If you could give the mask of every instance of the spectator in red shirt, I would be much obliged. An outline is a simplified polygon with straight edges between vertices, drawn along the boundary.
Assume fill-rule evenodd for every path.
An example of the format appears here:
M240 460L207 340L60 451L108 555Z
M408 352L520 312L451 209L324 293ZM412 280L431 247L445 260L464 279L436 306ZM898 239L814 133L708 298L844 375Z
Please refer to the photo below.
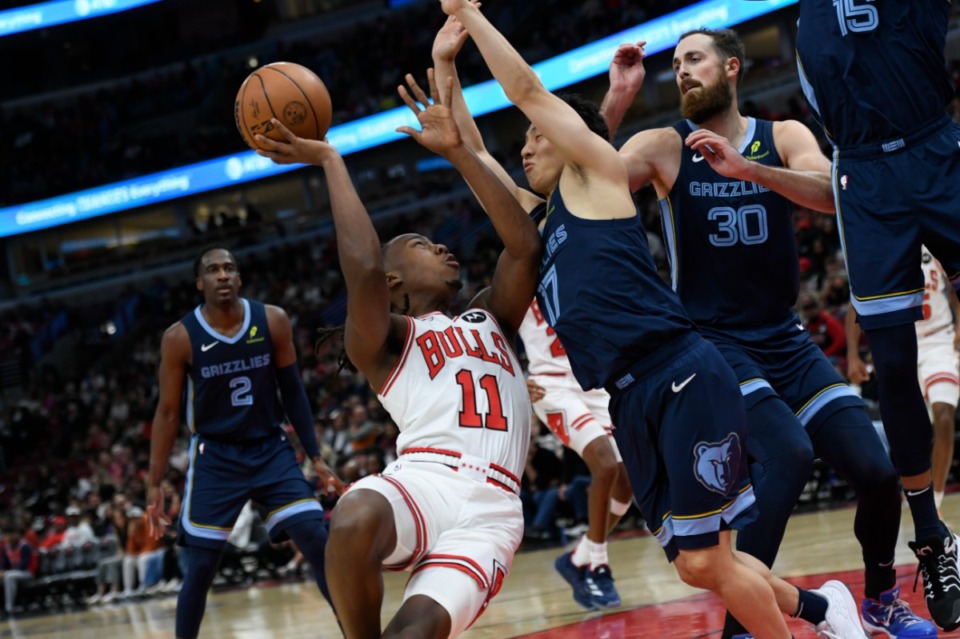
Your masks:
M0 555L0 576L2 574L5 598L5 611L8 616L13 614L19 583L32 579L36 572L39 556L22 536L19 527L12 525L7 525L3 531L5 544Z
M841 321L824 310L821 306L817 295L811 292L802 292L799 297L800 316L806 329L810 334L812 340L834 364L844 352L846 339L844 327Z
M47 532L40 545L41 548L57 548L62 544L66 531L68 522L64 516L58 515L53 518L52 526Z

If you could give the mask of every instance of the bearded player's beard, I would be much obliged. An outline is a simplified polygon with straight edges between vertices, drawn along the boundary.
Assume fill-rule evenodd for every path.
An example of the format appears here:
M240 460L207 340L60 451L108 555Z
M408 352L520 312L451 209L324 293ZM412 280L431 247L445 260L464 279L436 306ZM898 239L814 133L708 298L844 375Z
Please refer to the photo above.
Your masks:
M680 108L681 116L695 123L700 124L725 111L731 106L733 99L732 91L727 83L721 80L711 85L703 85L696 91L689 91L682 95Z

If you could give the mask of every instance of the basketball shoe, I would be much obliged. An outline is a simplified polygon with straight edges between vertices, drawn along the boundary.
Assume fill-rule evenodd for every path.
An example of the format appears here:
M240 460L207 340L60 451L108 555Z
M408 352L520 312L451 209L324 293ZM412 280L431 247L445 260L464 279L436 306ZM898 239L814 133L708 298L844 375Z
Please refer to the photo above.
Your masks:
M569 583L573 590L573 597L576 602L587 610L595 610L599 607L588 594L585 582L585 574L587 571L585 567L578 567L573 564L572 559L573 552L571 551L558 556L555 562L555 568L560 575Z
M945 537L934 537L907 543L919 560L918 575L922 574L924 583L924 595L928 610L934 622L942 629L950 631L960 627L960 574L957 563L958 558L957 540L949 530Z
M869 635L863 630L858 612L856 603L850 590L844 583L834 580L828 580L820 588L810 591L825 598L828 603L825 620L816 625L817 636L823 639L870 639Z
M893 639L934 639L938 636L936 628L932 623L913 613L909 606L899 598L900 589L899 584L881 593L878 600L864 599L861 604L861 616L865 629L872 634L883 632Z
M609 566L605 565L601 565L594 569L586 569L584 572L584 584L588 595L596 607L616 607L621 605L621 599L614 585L614 580Z

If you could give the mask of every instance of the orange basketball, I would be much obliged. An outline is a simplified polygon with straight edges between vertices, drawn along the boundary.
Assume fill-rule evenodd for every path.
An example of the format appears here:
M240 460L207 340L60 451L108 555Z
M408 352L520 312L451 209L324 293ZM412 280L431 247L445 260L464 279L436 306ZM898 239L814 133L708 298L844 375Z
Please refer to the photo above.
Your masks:
M309 69L298 64L286 62L277 62L265 65L252 72L241 85L235 100L235 119L237 127L245 142L253 149L259 148L254 136L259 133L272 139L283 140L282 136L271 123L271 118L276 118L300 138L321 139L326 135L331 122L332 108L329 92L319 77Z

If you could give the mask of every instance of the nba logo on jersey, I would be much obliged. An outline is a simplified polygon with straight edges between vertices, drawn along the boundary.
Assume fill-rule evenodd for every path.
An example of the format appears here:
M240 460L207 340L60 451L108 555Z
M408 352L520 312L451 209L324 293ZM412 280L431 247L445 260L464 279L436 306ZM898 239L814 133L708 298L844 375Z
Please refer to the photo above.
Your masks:
M726 495L732 486L741 457L741 449L738 434L732 433L719 443L710 443L700 442L695 448L695 471L698 481L711 491Z
M840 184L843 191L847 190L848 175L842 175L840 179Z

